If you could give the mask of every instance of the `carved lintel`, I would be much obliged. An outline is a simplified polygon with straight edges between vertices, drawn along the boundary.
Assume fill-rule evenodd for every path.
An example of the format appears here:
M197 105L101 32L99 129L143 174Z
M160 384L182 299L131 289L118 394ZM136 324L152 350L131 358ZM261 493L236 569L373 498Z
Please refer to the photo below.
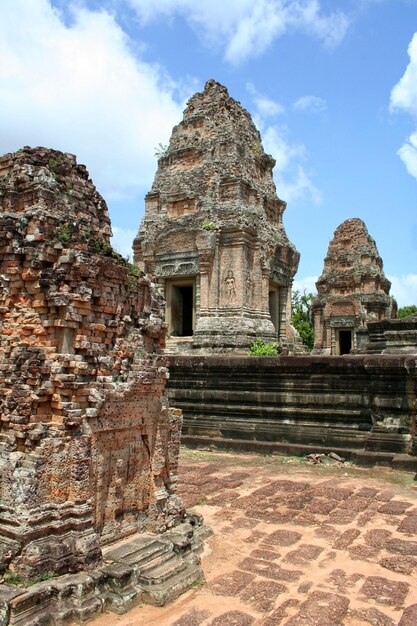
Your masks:
M188 276L198 274L199 270L199 264L197 259L193 260L180 260L172 262L166 263L158 263L156 272L158 276L162 277L181 276Z
M334 328L354 328L355 326L355 318L352 316L347 316L345 317L332 317L330 320L330 326Z

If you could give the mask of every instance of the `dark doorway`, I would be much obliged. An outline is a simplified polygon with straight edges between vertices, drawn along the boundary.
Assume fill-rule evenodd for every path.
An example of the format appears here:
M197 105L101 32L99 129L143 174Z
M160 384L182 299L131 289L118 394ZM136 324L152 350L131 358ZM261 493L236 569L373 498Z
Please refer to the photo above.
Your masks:
M274 325L275 329L278 334L279 330L279 299L277 290L270 290L269 293L269 309L271 320Z
M170 302L171 313L170 334L173 336L185 337L193 335L193 312L194 306L193 285L183 285L172 285L171 297Z
M339 333L339 353L340 355L349 354L352 346L352 334L351 330L340 330Z
M193 285L188 286L178 287L181 294L182 306L182 326L180 329L180 336L193 336Z

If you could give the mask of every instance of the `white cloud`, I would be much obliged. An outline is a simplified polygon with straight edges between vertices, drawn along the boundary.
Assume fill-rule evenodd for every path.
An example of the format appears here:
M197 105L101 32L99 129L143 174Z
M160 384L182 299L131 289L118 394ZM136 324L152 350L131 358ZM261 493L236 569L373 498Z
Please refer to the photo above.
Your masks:
M18 149L24 145L51 147L76 154L79 162L86 164L98 189L108 201L129 198L148 189L156 168L154 149L159 143L168 143L172 128L182 118L183 98L197 88L190 78L180 84L173 82L159 66L144 62L140 57L140 42L136 42L136 55L132 50L132 43L111 14L105 10L95 11L87 10L83 2L66 3L66 18L47 0L0 0L0 154ZM305 151L303 145L292 145L285 139L285 131L277 126L265 126L265 120L284 112L281 104L252 89L257 113L254 117L264 135L264 146L277 160L276 173L280 195L289 201L308 195L316 202L321 198L301 164ZM208 36L225 27L229 34L235 33L239 23L255 12L255 0L236 0L195 3L190 0L160 0L157 4L142 0L137 6L147 10L149 19L162 11L187 10L190 20L197 21ZM279 10L296 15L311 2L291 2L259 0L260 9L278 16Z
M402 77L392 90L390 101L390 107L391 111L402 110L412 115L417 125L417 33L415 33L410 43L408 50L410 61ZM417 129L403 144L397 153L406 166L408 173L417 179Z
M409 305L417 304L417 274L398 275L390 275L387 276L392 283L390 293L396 300L400 308ZM303 293L304 289L308 293L317 293L316 284L318 277L316 276L308 276L294 280L293 287L293 291L297 290Z
M399 307L410 305L417 305L417 274L411 274L397 276L393 275L389 275L386 277L392 282L390 293L397 301Z
M302 144L290 144L285 137L285 129L272 124L263 131L263 143L265 151L273 156L276 160L276 165L274 171L274 177L277 183L278 191L279 196L289 203L293 203L305 199L309 199L316 205L320 204L322 200L321 193L316 187L300 162L305 159L305 146Z
M276 161L274 172L274 177L277 183L279 196L289 203L299 201L307 198L315 204L320 204L322 199L319 191L315 186L300 162L304 160L306 155L306 150L304 144L290 143L286 138L287 130L284 125L270 124L268 118L285 112L284 107L275 101L271 100L257 90L253 83L248 82L246 87L252 97L256 110L252 117L255 124L262 134L262 142L266 153L271 154Z
M133 257L133 253L132 248L133 240L136 236L137 232L131 229L123 229L116 226L112 226L113 236L111 242L116 251L120 253L123 257L129 257L132 262Z
M285 110L283 106L278 102L269 98L257 90L253 83L248 82L246 86L247 90L252 96L256 109L256 113L260 118L273 117L282 114Z
M309 32L319 38L326 46L333 47L338 45L345 36L349 23L347 16L341 12L335 12L328 15L322 15L320 8L320 4L318 0L309 0L303 3L295 1L289 4L294 5L295 11L294 20L299 27L307 32Z
M161 15L181 14L194 29L198 35L212 45L215 44L224 49L224 56L230 63L238 63L248 58L261 55L271 44L276 39L291 31L301 31L317 38L326 46L335 46L342 40L349 25L348 17L340 11L324 13L318 0L230 0L226 1L222 0L160 0L127 0L143 21L148 21Z
M274 172L274 177L277 183L279 196L287 202L291 203L306 199L310 200L315 204L320 204L322 200L320 191L315 186L300 161L305 160L306 150L304 145L300 143L291 143L286 139L287 131L285 125L269 124L268 118L285 112L284 107L258 91L253 83L247 83L246 88L251 95L256 108L253 118L254 123L261 133L265 152L272 155L276 161Z
M156 167L153 148L160 142L167 143L173 126L181 117L181 107L176 100L176 87L158 66L144 63L133 56L128 38L111 15L104 10L93 12L81 8L79 4L69 5L73 19L65 22L59 12L52 7L49 0L1 0L0 5L0 152L13 151L25 145L43 145L74 153L87 167L100 192L109 200L128 196L148 186Z
M293 286L293 292L296 291L310 293L317 294L316 283L319 277L315 276L309 276L294 281Z
M285 193L284 197L287 202L295 202L309 198L310 198L315 205L321 204L322 200L322 196L320 190L315 186L310 177L301 165L297 165L296 173L288 180L284 179L282 187L284 189Z
M299 98L294 102L293 107L297 110L315 113L319 113L326 110L327 104L325 100L319 97L311 95L307 95Z
M287 170L291 162L295 159L302 159L305 155L305 146L302 144L289 144L285 138L286 128L282 126L272 125L265 128L262 135L263 143L265 151L273 156L277 161L276 169L279 171L283 171ZM263 127L262 121L260 127Z
M407 169L408 173L417 179L417 131L410 136L408 141L405 142L397 152Z
M409 45L408 50L410 61L402 77L392 90L391 95L390 106L392 110L401 109L417 116L417 33L415 33Z

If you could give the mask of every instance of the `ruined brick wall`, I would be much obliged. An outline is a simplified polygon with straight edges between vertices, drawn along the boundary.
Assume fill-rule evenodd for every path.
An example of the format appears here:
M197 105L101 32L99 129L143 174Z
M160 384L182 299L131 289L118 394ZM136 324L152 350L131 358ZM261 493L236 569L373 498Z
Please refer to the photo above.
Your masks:
M26 148L0 159L0 320L1 326L0 367L2 375L0 382L0 568L10 564L23 574L32 577L47 571L75 571L98 561L101 545L138 530L163 530L179 521L183 508L175 495L175 477L181 414L169 410L165 390L167 371L159 350L164 341L165 328L160 317L160 296L156 286L109 247L111 231L106 204L93 185L84 166L77 164L74 156L51 150Z

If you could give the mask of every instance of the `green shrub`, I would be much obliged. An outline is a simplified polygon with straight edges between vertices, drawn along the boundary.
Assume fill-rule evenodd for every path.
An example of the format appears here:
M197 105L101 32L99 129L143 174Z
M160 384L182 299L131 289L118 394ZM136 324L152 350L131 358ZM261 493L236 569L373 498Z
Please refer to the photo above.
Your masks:
M256 341L250 345L248 356L256 356L273 357L278 355L279 343L266 343L261 339L256 339Z

